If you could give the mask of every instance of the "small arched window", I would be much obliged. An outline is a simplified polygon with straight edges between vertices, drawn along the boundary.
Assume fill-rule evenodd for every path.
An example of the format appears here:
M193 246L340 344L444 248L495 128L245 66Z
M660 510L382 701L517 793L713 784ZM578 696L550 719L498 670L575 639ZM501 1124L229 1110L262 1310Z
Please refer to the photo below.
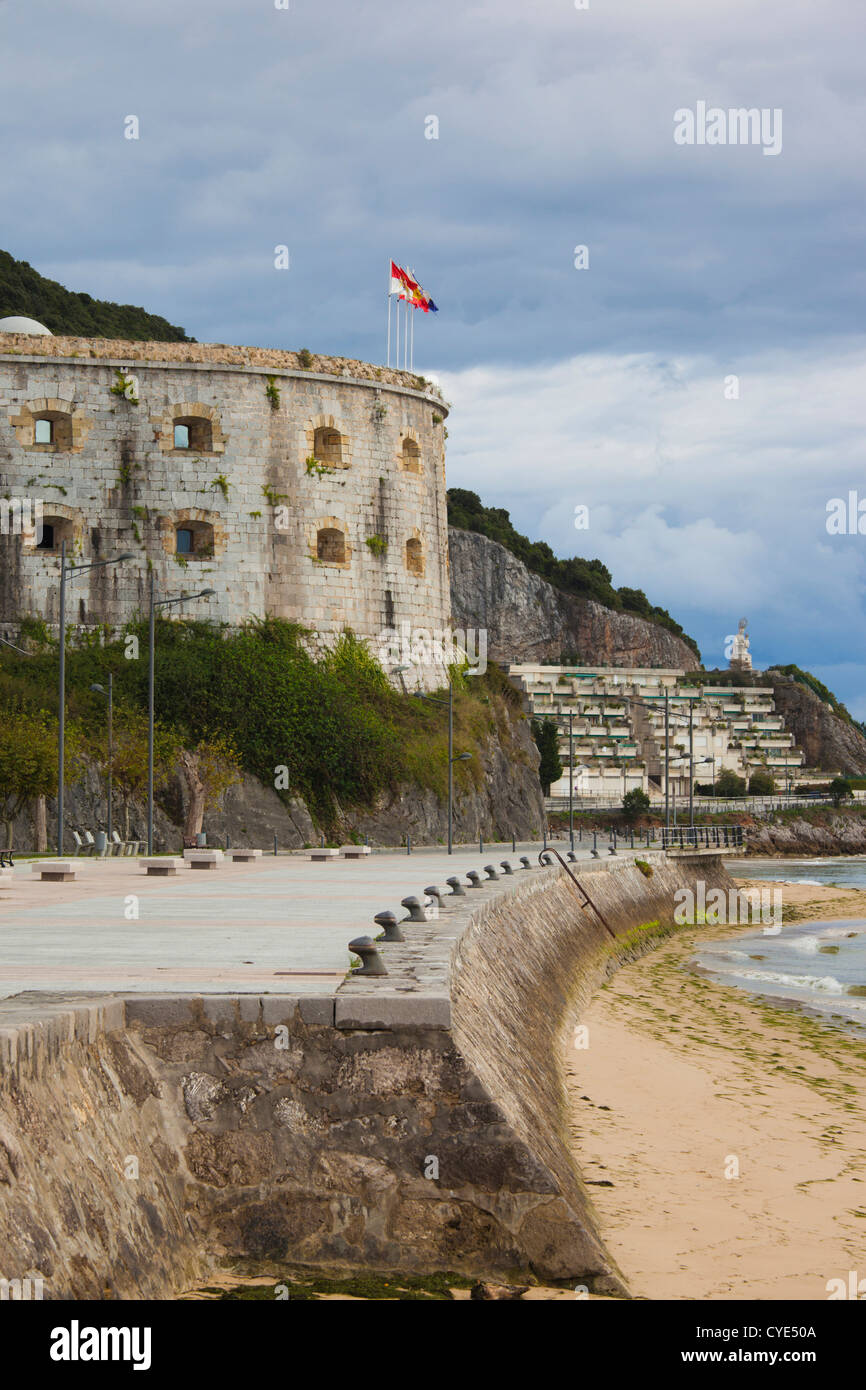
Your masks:
M56 553L60 551L62 542L67 541L67 547L71 546L74 540L74 527L72 521L67 518L54 515L42 515L41 526L37 526L34 539L34 550L46 553Z
M175 553L189 558L211 558L214 553L214 527L208 523L199 521L187 521L175 528Z
M406 543L405 549L406 567L409 573L420 576L424 574L424 565L423 548L420 540L411 537Z
M46 411L33 418L33 447L54 452L66 451L72 449L72 425L71 416L57 411Z
M173 448L179 451L213 452L213 428L210 419L191 416L177 416L173 422Z
M343 467L343 436L337 431L329 427L318 427L314 433L314 455L317 460L332 467Z
M405 471L420 473L422 469L420 448L416 440L407 435L402 441L401 460L402 466Z
M346 554L345 533L338 529L329 527L317 530L317 558L321 561L341 564L346 562Z

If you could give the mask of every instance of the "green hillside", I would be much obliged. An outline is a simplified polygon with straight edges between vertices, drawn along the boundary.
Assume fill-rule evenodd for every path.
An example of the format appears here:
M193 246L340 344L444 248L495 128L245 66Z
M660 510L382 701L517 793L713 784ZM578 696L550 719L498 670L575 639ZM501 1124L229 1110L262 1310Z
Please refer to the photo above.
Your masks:
M578 558L558 559L548 544L542 541L532 542L515 529L506 510L485 506L474 491L453 487L447 492L449 525L477 532L501 544L513 554L531 571L539 575L557 589L576 596L593 600L610 609L628 612L665 628L679 637L700 657L698 645L663 608L651 604L643 591L626 587L614 588L610 573L600 560Z
M63 335L144 341L192 341L181 328L136 306L117 304L92 298L89 294L70 291L58 283L42 276L25 261L17 261L5 251L0 251L0 318L21 315L35 319L57 335Z

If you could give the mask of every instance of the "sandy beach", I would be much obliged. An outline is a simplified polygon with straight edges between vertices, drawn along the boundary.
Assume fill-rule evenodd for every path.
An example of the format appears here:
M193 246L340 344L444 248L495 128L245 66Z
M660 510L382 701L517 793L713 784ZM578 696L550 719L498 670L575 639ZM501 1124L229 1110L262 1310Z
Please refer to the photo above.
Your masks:
M826 1299L828 1279L866 1276L866 1042L802 1014L764 1003L733 987L718 985L686 969L696 938L736 936L753 928L684 927L645 958L622 969L599 991L581 1021L589 1026L589 1046L583 1051L569 1045L566 1063L574 1150L595 1203L601 1233L634 1295L651 1299ZM866 892L807 884L784 885L785 921L866 919Z

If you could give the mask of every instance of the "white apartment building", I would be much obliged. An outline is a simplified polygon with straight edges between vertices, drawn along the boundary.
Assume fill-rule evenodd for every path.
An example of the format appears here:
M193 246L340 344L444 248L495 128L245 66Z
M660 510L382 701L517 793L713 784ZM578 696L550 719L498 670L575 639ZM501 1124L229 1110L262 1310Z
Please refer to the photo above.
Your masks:
M572 667L519 664L510 666L509 676L525 691L533 716L556 718L564 774L551 788L551 797L569 795L569 742L571 746L575 797L601 797L619 800L628 791L639 787L653 799L665 798L665 761L672 795L688 798L691 767L697 784L714 782L725 767L746 778L757 769L771 773L779 787L792 782L804 759L774 706L772 687L711 686L698 684L682 669Z

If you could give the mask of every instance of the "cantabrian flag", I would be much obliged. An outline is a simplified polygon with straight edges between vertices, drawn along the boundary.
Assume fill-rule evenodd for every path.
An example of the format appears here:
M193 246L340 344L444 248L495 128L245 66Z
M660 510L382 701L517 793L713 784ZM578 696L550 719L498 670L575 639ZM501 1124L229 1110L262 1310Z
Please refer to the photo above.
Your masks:
M391 260L391 276L389 294L396 294L400 299L411 300L416 290L421 289L405 269Z

